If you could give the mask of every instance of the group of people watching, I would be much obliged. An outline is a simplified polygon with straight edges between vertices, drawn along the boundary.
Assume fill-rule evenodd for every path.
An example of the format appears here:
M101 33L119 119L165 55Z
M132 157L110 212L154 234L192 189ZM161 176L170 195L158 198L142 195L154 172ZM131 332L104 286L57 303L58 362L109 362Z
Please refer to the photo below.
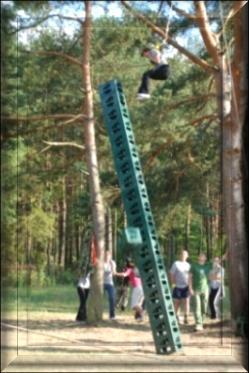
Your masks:
M173 289L172 295L174 302L176 315L180 323L181 321L179 314L181 303L184 308L184 323L188 324L189 320L190 304L190 298L193 297L193 309L195 321L195 330L199 331L203 330L204 321L207 314L208 304L209 306L209 314L211 319L215 319L220 318L221 314L220 309L221 299L225 296L224 288L224 269L222 266L220 257L214 257L212 262L207 262L207 256L203 253L199 254L197 263L190 264L187 260L188 258L188 252L183 249L178 260L174 262L170 270L170 278Z
M207 309L209 305L211 319L215 319L220 317L220 303L221 299L224 295L224 269L221 264L221 258L215 257L212 262L208 262L205 254L200 252L197 263L188 263L188 251L182 250L178 260L174 262L170 269L170 279L173 290L172 295L174 302L176 315L179 323L183 322L179 313L182 304L184 311L184 323L189 324L190 302L191 295L193 299L193 309L195 321L195 330L199 331L203 330L204 319L207 314ZM137 268L131 258L126 258L126 265L122 272L117 272L116 268L116 264L112 257L110 252L106 250L104 264L104 290L108 297L109 309L109 320L115 320L116 316L116 290L114 284L114 276L122 278L129 284L132 290L131 295L131 307L134 312L134 318L138 321L142 321L145 308L144 294L141 279ZM78 321L86 321L87 317L86 308L86 303L90 288L90 271L84 277L80 277L77 286L80 301L80 305L76 319Z
M116 320L116 290L114 284L114 276L120 277L127 280L127 284L131 286L132 290L131 297L131 307L134 312L134 316L137 321L143 321L144 303L145 305L142 283L138 270L131 258L126 258L126 266L122 272L116 272L116 264L113 259L110 251L105 251L104 268L104 292L108 295L109 311L109 320ZM76 321L86 321L87 317L87 311L86 304L89 293L90 285L90 278L91 272L89 272L84 276L80 277L77 284L77 289L80 301L79 309L76 317Z

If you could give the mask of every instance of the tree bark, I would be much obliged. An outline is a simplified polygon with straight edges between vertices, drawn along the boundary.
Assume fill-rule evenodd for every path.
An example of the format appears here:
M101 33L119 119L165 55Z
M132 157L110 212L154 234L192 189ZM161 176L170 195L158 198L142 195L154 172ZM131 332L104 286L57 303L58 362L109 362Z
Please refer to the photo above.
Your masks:
M232 316L235 320L239 317L247 317L248 311L248 291L247 287L248 269L248 252L246 239L245 220L243 193L243 182L244 178L242 166L243 160L243 141L242 137L243 129L243 124L245 119L248 94L248 80L247 73L248 63L247 34L245 34L247 27L248 4L235 16L235 46L234 59L232 65L232 70L233 94L231 98L231 112L227 114L224 108L223 143L223 188L225 223L225 230L227 234L229 266L229 276L231 295L232 300L231 304ZM226 87L224 89L226 93Z
M85 93L84 108L85 114L89 119L87 123L85 123L85 129L84 133L85 137L85 144L87 160L87 164L89 175L89 183L91 196L92 216L93 214L94 232L97 243L97 261L92 278L91 285L91 290L88 301L88 321L93 322L102 320L103 272L104 238L104 209L100 187L99 172L96 147L95 138L94 115L93 108L93 95L91 82L90 65L90 56L91 40L92 22L91 17L92 5L92 1L85 1L85 20L82 31L83 31L83 36L82 45L84 46L83 55L82 68L83 86Z
M112 256L113 254L113 249L112 232L112 218L111 209L109 208L107 208L106 215L105 233L106 235L106 245L105 245L107 250L111 252Z
M74 228L74 233L75 245L75 249L76 261L79 262L80 256L80 234L79 223L75 223Z
M70 176L66 176L66 203L67 207L66 216L66 233L65 260L65 268L70 268L71 264L72 264L73 248L73 235L72 212L72 205L73 185Z
M185 250L189 250L189 242L190 236L191 220L191 204L188 205L187 214L186 224L185 233Z
M115 208L113 211L113 235L112 239L113 243L113 259L116 260L117 258L117 212Z
M232 80L234 84L232 97L228 97L231 91L229 84L228 66L224 63L224 57L220 53L220 47L216 36L211 30L206 12L205 3L202 1L195 1L196 13L198 13L196 20L205 45L208 52L213 61L213 67L204 61L176 43L172 38L168 37L168 43L206 71L214 75L215 81L219 115L221 124L222 138L222 153L221 157L222 169L222 183L223 199L222 218L224 222L224 228L227 236L228 248L230 288L232 301L232 316L235 320L238 316L243 316L248 309L247 276L247 261L248 255L245 228L245 221L243 191L243 177L241 165L243 161L242 154L242 131L248 95L248 79L246 74L248 66L247 24L248 6L245 1L234 1L233 6L233 12L235 27L235 44L234 61L232 65ZM139 19L157 34L165 39L165 32L154 24L144 16L134 11L127 2L122 0L121 2L135 17Z
M65 257L66 237L66 217L67 213L66 194L66 186L65 177L63 177L62 184L62 197L59 203L59 244L58 261L58 265L64 267L65 263Z

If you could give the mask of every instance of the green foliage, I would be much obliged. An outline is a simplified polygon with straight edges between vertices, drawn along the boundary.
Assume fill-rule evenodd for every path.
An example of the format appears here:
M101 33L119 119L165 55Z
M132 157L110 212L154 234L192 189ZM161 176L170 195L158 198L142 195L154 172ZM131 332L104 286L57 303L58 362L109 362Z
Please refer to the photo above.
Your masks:
M75 273L74 273L70 270L67 270L63 271L58 271L56 275L56 283L63 284L75 284L77 277Z
M28 225L31 232L35 232L35 237L34 235L35 243L36 243L44 247L46 247L47 242L50 237L51 233L53 233L53 228L55 219L55 215L52 213L45 212L44 210L38 207L34 207L29 215L23 218L24 222L23 221L24 225Z
M110 150L109 140L105 131L98 92L98 84L115 78L122 82L134 127L152 207L165 258L171 262L170 241L173 236L175 255L186 242L186 223L189 204L192 210L188 240L191 256L195 258L200 248L207 250L202 217L215 218L218 213L219 189L219 130L216 123L203 118L193 126L195 120L215 113L216 108L214 98L205 96L209 91L210 76L177 55L169 59L172 76L165 82L151 82L152 99L146 103L137 102L135 99L141 76L151 65L140 57L140 47L150 39L157 39L151 31L129 16L119 19L105 16L95 20L92 35L91 58L96 134L102 190L106 206L117 209L117 233L121 232L124 222L123 208ZM3 149L4 154L5 182L3 186L7 201L4 206L5 256L9 263L16 262L16 225L18 219L18 262L22 264L28 262L35 266L30 278L23 272L20 276L20 283L27 281L33 285L47 286L54 281L65 284L74 282L76 266L89 256L89 243L92 231L92 215L85 155L78 149L70 147L46 147L43 141L58 141L83 143L84 125L81 120L68 124L41 119L40 121L24 121L18 124L19 141L13 140L16 136L17 125L6 124L6 139ZM58 56L37 55L37 51L53 51L69 54L81 61L83 47L80 32L76 28L73 37L61 32L43 28L38 37L26 45L19 44L18 60L15 54L15 38L6 38L6 50L10 63L5 65L6 89L4 109L9 116L17 111L21 117L44 114L81 113L84 94L81 89L82 82L81 69ZM29 13L31 23L49 11L49 2L17 2L4 21L3 30L11 30L16 8L23 9ZM173 19L171 32L175 35L182 35L189 26L181 20ZM212 248L215 253L219 245L217 235L213 239ZM64 263L59 263L60 250L65 250L66 256ZM63 239L63 204L64 202L66 231ZM118 252L118 265L122 264L123 256ZM157 21L165 25L165 16ZM17 280L9 277L7 282L13 283ZM18 96L16 101L17 77L18 81ZM155 11L149 14L155 18ZM16 183L18 177L18 191Z
M5 290L5 294L1 294L4 300L2 311L7 311L16 310L17 302L18 299L18 311L27 311L27 307L30 312L69 312L76 315L79 305L78 297L76 288L71 285L57 285L55 286L49 286L42 288L35 286L27 290L27 287L20 287L17 294L16 288L10 287ZM229 289L226 287L226 295L223 302L223 315L225 318L230 316L230 304ZM107 297L105 297L105 311L108 312L108 306ZM125 312L131 313L130 308Z

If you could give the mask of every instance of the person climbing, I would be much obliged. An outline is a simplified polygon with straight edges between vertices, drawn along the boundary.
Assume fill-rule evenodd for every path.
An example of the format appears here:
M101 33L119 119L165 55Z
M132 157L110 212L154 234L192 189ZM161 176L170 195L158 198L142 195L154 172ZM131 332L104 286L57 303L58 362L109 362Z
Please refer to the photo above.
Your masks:
M178 314L182 303L184 307L184 323L188 325L188 320L190 304L189 283L189 277L190 265L187 261L188 257L188 251L182 250L179 257L179 260L175 261L172 266L170 270L170 277L171 283L175 285L172 295L174 302L175 310L178 321L180 321L180 318Z
M134 311L134 316L137 321L142 321L143 319L143 307L144 295L141 278L140 277L139 272L137 268L131 259L132 258L128 258L127 261L127 269L123 272L120 273L116 272L116 275L122 277L128 277L129 279L130 284L132 288L131 301L131 307Z
M142 79L140 86L138 90L138 97L137 95L138 100L150 99L149 88L149 79L158 80L164 80L168 79L169 75L169 66L166 61L165 55L163 53L152 46L148 46L143 48L141 52L141 56L149 59L154 66L153 68L147 71L143 74Z

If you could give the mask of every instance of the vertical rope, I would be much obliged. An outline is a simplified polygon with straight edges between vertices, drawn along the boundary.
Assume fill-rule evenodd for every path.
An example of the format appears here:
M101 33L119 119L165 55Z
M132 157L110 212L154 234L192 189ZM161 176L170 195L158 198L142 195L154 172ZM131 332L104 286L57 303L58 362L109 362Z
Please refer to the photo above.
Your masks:
M170 22L172 14L173 1L171 1L170 4L171 4L170 7L169 14L166 25L165 30L165 37L164 42L166 45L168 38L169 30Z

